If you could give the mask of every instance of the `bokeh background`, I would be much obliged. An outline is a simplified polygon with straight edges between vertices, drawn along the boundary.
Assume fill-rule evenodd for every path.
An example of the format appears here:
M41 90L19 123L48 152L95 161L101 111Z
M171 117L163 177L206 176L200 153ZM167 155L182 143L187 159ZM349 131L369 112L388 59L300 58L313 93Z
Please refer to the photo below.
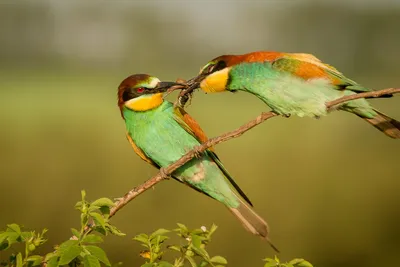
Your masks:
M47 227L49 240L43 253L70 236L70 227L79 227L79 217L73 206L80 197L80 190L85 188L91 200L102 196L116 198L155 174L156 170L137 157L124 136L125 129L116 104L116 88L124 78L133 73L150 73L162 79L192 78L208 60L222 54L267 50L310 53L335 66L351 78L366 86L378 89L400 86L400 1L114 1L5 1L0 2L0 222L2 229L8 223L15 222L37 230ZM308 118L275 118L257 127L241 137L219 145L216 149L225 165L252 200L258 213L268 220L272 229L271 238L282 251L281 258L286 260L301 256L318 266L393 266L397 264L400 247L400 145L351 114L337 112L319 120ZM210 247L211 253L226 256L231 266L262 266L262 258L273 255L273 251L259 239L247 233L223 206L174 181L162 183L130 203L111 221L130 238L107 237L104 247L113 262L123 261L126 266L139 266L142 261L139 256L140 246L129 239L136 234L162 228L174 228L177 221L193 228L216 223L219 228ZM257 99L244 93L206 95L198 91L188 110L211 137L238 127L268 108ZM400 120L400 97L370 101L384 112Z

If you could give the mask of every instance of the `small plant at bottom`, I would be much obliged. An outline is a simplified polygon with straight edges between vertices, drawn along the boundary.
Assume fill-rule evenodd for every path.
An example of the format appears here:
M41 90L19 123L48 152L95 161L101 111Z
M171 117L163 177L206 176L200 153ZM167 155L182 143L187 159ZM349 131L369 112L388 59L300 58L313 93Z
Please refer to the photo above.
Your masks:
M42 232L26 231L16 223L9 224L4 231L0 231L0 266L7 267L30 267L37 266L54 267L63 266L76 267L80 266L89 267L111 266L116 267L122 263L111 265L105 251L98 245L103 242L102 236L110 234L121 236L125 235L114 226L109 223L110 208L114 206L114 202L107 198L101 198L92 202L86 201L86 192L81 191L81 200L74 207L80 211L80 229L71 228L73 236L68 240L55 247L54 251L43 256L35 253L36 249L46 242L45 235L47 231L45 228ZM162 228L148 235L142 233L133 238L147 248L139 254L146 261L141 267L181 267L185 266L198 267L225 267L228 263L224 256L210 256L206 249L207 245L211 242L211 238L218 226L213 225L208 229L204 226L197 229L188 229L185 225L177 223L178 228L171 230ZM277 257L264 259L265 263L264 267L313 267L310 263L302 259L296 259L283 263ZM165 244L171 235L179 237L180 244ZM176 255L171 262L163 260L164 254ZM9 253L11 247L13 249L11 255L4 260L1 253Z
M189 230L185 225L178 223L178 228L173 230L159 229L149 235L145 234L140 234L133 238L135 240L141 243L147 249L139 254L148 261L141 267L150 267L154 266L163 267L182 267L187 261L193 267L204 267L208 266L217 267L222 267L227 264L227 260L221 256L210 256L206 249L206 245L211 241L211 237L217 228L216 224L211 226L210 230L203 226L198 229ZM184 241L184 245L165 245L165 241L170 238L166 234L172 233L173 231ZM175 259L173 264L162 260L162 256L168 251L175 251L179 253Z
M34 231L23 231L19 225L14 223L14 224L8 224L6 230L0 232L0 252L8 249L12 246L18 244L24 244L24 248L23 252L14 253L9 257L8 261L4 261L0 262L0 266L14 266L18 267L27 266L40 266L43 260L43 256L33 254L36 248L40 246L46 242L44 236L48 229L44 229L41 233L37 233Z
M112 266L104 250L97 245L98 244L103 242L102 237L93 233L99 233L103 235L112 234L119 236L125 235L108 222L110 209L114 204L114 202L107 198L101 198L89 203L85 198L86 194L84 190L81 193L81 200L75 206L81 213L81 229L79 230L73 228L71 229L73 236L71 239L64 242L57 247L55 251L46 255L45 260L47 267L54 267L66 265L71 266L79 266L82 264L88 267L100 267L100 262L107 266Z
M264 267L313 267L313 265L309 262L303 259L297 258L285 263L280 262L279 258L277 258L276 255L273 259L271 258L267 258L263 260L266 261Z

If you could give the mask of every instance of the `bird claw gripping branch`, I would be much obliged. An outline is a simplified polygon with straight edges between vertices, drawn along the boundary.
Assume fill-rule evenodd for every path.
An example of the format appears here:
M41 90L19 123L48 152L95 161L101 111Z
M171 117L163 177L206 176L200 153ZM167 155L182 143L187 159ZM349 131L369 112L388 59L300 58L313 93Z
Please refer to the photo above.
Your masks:
M189 104L191 103L192 96L193 92L193 88L189 93L187 89L191 89L190 86L186 80L179 78L176 81L176 82L182 84L179 86L173 86L167 91L167 95L171 93L176 90L181 90L181 91L178 97L177 101L175 101L174 105L175 107L178 106L182 108L184 108L188 101L190 101Z

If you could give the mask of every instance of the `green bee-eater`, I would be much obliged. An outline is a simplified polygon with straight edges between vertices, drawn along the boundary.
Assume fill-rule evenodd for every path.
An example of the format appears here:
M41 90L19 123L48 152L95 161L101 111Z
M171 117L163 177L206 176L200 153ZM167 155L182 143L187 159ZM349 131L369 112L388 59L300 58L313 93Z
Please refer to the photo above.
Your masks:
M176 107L170 102L163 99L163 94L172 86L178 84L171 82L161 82L158 78L143 74L135 74L123 80L118 89L118 105L126 125L127 137L135 152L144 160L157 168L165 167L176 161L189 151L207 140L206 136L195 120L180 107ZM251 207L251 203L224 167L217 156L211 148L182 166L172 173L173 178L210 197L224 204L239 220L247 230L268 240L268 225Z
M248 92L255 95L268 105L274 112L288 116L292 115L317 117L328 114L325 103L334 100L343 96L372 91L345 76L335 68L322 62L317 58L310 54L271 52L254 52L249 54L239 55L223 55L212 60L203 67L199 76L191 80L199 82L198 86L205 92L216 92L229 91L233 92L239 90ZM368 122L388 136L396 139L400 139L400 123L372 107L366 99L358 99L340 104L337 108L354 114Z

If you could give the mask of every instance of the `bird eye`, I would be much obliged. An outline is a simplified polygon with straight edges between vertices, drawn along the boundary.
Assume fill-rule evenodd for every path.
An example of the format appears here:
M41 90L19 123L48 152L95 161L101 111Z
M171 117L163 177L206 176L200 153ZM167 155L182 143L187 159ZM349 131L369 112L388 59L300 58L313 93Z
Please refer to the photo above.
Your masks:
M204 69L202 73L206 74L210 74L217 71L221 70L226 67L226 63L223 61L219 61L215 63L213 63L211 64Z
M213 72L213 70L215 66L215 64L211 64L207 66L203 71L204 74L211 74L209 73Z
M140 93L144 92L145 88L144 87L140 87L136 89L138 93Z

